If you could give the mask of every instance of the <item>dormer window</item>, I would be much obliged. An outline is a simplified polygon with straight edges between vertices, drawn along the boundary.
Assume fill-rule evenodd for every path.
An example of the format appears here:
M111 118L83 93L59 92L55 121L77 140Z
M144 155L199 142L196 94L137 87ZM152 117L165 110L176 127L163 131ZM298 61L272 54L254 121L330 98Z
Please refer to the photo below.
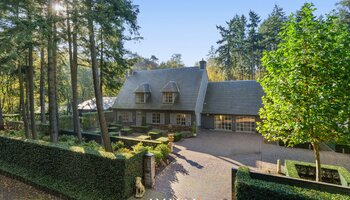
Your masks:
M170 103L168 104L172 103L170 104L174 103L174 93L166 92L164 93L163 94L163 103Z
M163 103L166 104L174 104L176 99L179 94L179 89L175 81L169 81L164 87L161 92L162 92L163 96Z
M135 93L135 96L136 100L135 98L136 103L146 103L146 102L145 99L146 101L145 95L147 94L143 93Z
M134 94L135 92L135 102L139 104L143 104L147 102L147 100L151 95L151 89L149 84L148 83L144 83L140 85L135 89Z

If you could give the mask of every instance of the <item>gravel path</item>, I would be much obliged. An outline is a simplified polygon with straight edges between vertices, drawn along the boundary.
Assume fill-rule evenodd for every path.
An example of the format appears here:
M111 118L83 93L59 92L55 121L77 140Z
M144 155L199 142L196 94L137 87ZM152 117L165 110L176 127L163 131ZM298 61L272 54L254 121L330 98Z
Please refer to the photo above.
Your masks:
M313 162L313 151L305 149L291 148L280 147L274 144L266 144L262 142L262 138L259 134L239 133L229 133L213 131L201 132L196 138L187 139L177 143L174 153L176 161L171 164L156 177L155 191L163 193L167 198L192 199L208 200L217 199L231 199L231 168L244 165L249 166L251 170L271 173L275 173L277 159L281 159L282 165L285 159L292 159L302 161ZM322 164L330 164L343 166L350 171L350 155L337 153L329 151L321 151L321 160Z

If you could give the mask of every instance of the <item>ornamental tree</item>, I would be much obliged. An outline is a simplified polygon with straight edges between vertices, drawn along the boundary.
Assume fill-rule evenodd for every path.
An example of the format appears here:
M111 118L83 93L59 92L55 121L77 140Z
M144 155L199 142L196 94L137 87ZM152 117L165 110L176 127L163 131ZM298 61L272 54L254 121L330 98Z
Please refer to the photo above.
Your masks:
M263 99L264 106L260 111L262 122L258 124L258 130L267 140L274 141L281 140L290 146L302 143L311 143L314 151L316 166L316 181L321 181L321 169L319 149L319 144L323 142L350 142L349 128L350 108L350 34L346 26L338 20L336 16L328 15L323 18L316 18L313 13L315 9L312 4L306 3L297 13L290 16L279 35L281 42L276 50L265 53L262 61L267 70L266 76L259 80L265 92Z

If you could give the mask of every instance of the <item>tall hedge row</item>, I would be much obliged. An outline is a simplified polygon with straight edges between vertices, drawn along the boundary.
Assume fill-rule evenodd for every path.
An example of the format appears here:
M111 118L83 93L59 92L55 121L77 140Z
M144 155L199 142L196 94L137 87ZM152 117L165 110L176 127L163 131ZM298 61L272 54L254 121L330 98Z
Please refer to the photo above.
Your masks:
M5 171L27 179L35 183L76 199L126 199L133 194L134 188L135 177L138 176L142 177L143 173L143 153L138 154L127 157L80 147L70 147L43 142L32 141L30 140L24 141L19 139L0 137L0 170Z

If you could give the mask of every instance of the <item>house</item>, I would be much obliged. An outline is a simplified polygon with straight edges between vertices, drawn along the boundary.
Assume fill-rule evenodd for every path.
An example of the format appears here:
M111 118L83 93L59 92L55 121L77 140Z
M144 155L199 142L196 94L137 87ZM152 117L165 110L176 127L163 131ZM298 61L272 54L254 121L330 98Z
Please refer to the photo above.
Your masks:
M78 107L79 113L93 112L97 112L96 101L94 97L93 99L87 100L79 104L78 103ZM110 110L113 105L117 98L118 97L103 97L103 106L104 110Z
M208 82L208 78L207 74L205 61L200 61L200 67L191 67L137 71L131 73L127 78L112 108L117 121L121 122L126 125L135 125L139 126L147 124L154 126L167 126L167 125L188 127L194 125L206 129L229 130L234 131L255 132L255 123L258 119L258 111L262 104L261 97L264 95L260 84L255 81L238 81L216 82Z

